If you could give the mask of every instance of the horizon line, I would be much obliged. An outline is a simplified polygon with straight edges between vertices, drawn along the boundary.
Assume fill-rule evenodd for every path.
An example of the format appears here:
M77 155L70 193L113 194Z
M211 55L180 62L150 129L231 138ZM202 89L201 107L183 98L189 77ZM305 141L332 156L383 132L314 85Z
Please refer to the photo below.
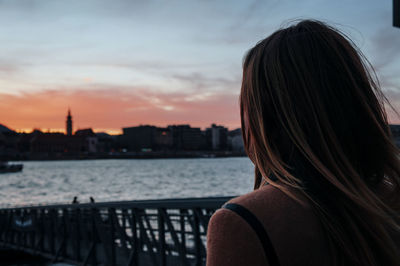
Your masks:
M161 128L167 128L168 126L181 125L188 125L193 128L200 128L201 130L205 130L214 124L218 126L222 126L226 127L230 131L235 130L241 128L240 125L232 127L228 127L222 124L214 123L210 123L209 126L204 127L198 126L193 126L188 123L180 123L170 124L163 126L153 124L149 124L140 124L129 126L125 126L118 129L108 128L101 128L83 127L79 127L75 130L73 130L74 134L77 130L92 129L94 133L106 133L110 135L118 135L123 134L123 128L126 128L142 126L153 126ZM4 124L0 123L0 124L15 132L20 133L31 133L36 130L38 130L44 133L61 133L66 134L66 128L44 128L40 127L24 128L11 128Z

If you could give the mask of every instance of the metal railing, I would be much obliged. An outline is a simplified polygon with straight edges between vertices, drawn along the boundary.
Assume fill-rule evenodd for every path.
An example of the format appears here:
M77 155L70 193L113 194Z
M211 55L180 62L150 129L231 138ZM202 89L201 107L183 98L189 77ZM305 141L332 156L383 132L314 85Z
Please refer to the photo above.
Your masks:
M206 233L209 220L214 211L220 207L232 197L216 197L214 198L197 198L114 202L104 203L53 205L0 209L0 246L23 251L32 254L46 257L55 262L62 261L74 264L95 265L204 265L206 256Z

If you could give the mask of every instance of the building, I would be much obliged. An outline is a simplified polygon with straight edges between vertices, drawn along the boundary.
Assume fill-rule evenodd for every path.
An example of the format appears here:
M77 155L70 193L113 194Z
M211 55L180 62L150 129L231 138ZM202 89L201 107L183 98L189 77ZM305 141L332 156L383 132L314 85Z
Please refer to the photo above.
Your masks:
M116 138L117 140L117 136L113 136L108 134L104 132L98 132L100 133L95 133L96 136L98 141L97 144L97 152L102 153L106 153L113 152L117 150L118 150L117 143Z
M65 135L61 133L42 133L40 134L36 134L31 140L30 148L31 154L38 154L47 156L51 157L63 154L79 154L83 153L88 152L85 137L81 136L71 136Z
M82 129L78 130L75 132L75 136L79 136L84 138L86 143L85 144L85 151L87 151L89 153L95 153L97 152L98 138L91 128L87 128L89 129Z
M175 150L202 150L206 149L206 141L204 132L199 128L193 128L188 125L169 125L168 128L172 135L172 144L173 142L172 148Z
M73 132L73 125L71 113L69 108L68 110L68 113L66 123L66 135L68 136L72 136Z
M20 136L18 143L18 149L22 157L29 157L29 155L31 152L31 147L32 139L36 137L37 135L42 134L44 133L39 130L40 129L36 129L29 133L21 133Z
M222 126L219 126L215 124L212 124L211 127L206 129L206 134L207 146L212 150L226 150L228 147L228 133L228 129Z
M239 128L228 132L228 149L235 152L244 152L244 146L241 129Z
M121 144L122 148L126 149L129 151L142 151L153 150L155 147L155 137L157 128L155 126L145 125L139 125L141 126L123 128L123 133L120 139Z
M168 128L161 128L157 127L154 133L154 143L153 149L158 150L168 150L172 149L173 145L173 136L171 130Z
M46 157L58 157L66 155L78 155L97 152L97 138L92 129L84 129L78 130L73 136L73 123L70 108L68 111L66 122L66 134L60 133L44 133L39 130L36 130L30 134L32 136L24 136L20 143L21 147L26 147L26 141L29 141L29 149L31 155L38 155Z
M204 148L205 144L204 134L202 132L199 128L192 128L188 125L171 125L166 128L144 125L142 126L123 128L123 134L120 138L120 143L122 147L130 151L142 151L177 150L199 150Z

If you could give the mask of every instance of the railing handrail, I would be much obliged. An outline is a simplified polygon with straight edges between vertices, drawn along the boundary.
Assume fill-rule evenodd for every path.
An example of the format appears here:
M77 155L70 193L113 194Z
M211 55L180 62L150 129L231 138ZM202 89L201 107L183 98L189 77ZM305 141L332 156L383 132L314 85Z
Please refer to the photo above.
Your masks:
M219 208L222 204L236 196L221 196L219 197L206 197L198 198L194 197L188 198L156 199L142 200L120 201L101 202L93 203L80 203L58 204L41 205L31 206L20 206L12 207L0 208L0 211L7 210L26 210L49 209L62 209L67 208L71 209L94 208L117 208L121 209L126 208L146 208L150 209L165 208L179 208L181 209L198 207L207 208Z
M87 265L95 265L99 264L116 266L123 265L152 265L157 266L178 265L195 266L205 265L206 257L206 237L209 220L213 213L233 197L185 198L104 202L94 203L83 203L59 204L32 206L20 206L0 209L0 244L12 249L23 250L31 254L39 254L54 261L62 261Z

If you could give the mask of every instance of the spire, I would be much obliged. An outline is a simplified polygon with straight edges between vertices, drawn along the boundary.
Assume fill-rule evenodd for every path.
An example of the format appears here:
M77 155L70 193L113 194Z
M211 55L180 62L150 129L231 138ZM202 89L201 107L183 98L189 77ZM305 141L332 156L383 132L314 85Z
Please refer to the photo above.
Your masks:
M68 109L68 113L66 123L66 133L68 136L72 136L72 130L73 132L72 125L72 120L71 111L69 107Z

